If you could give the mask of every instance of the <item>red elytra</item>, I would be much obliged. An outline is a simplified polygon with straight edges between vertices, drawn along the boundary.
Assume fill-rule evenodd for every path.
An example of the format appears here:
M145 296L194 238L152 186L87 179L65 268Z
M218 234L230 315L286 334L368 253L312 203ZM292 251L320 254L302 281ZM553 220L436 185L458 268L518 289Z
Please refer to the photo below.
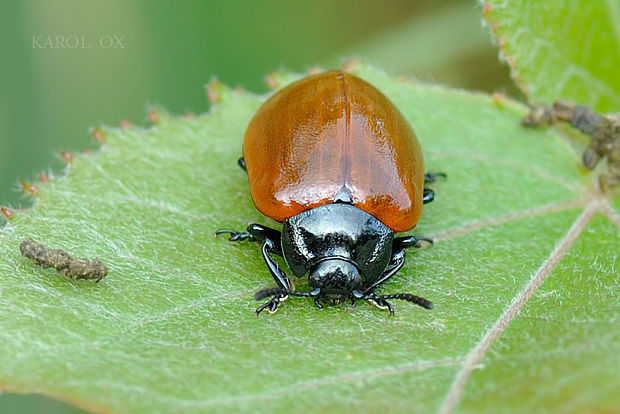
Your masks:
M251 195L257 209L263 214L278 221L282 221L303 211L335 202L344 196L355 206L375 217L396 232L403 232L414 228L422 212L424 185L424 164L421 150L415 135L404 117L385 95L362 79L342 71L335 70L305 78L286 87L267 100L257 112L247 128L243 148L243 155L248 173Z

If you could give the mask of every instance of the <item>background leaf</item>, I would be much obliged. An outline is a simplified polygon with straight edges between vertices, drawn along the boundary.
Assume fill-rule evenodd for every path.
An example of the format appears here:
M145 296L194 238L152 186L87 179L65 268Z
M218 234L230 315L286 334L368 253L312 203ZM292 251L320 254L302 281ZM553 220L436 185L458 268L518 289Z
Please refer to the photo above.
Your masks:
M512 68L512 76L529 98L536 103L544 102L549 103L558 99L566 99L591 106L600 112L620 111L620 78L617 71L620 66L620 0L564 0L551 2L537 1L513 1L491 0L484 2L484 14L498 43L502 56Z
M16 191L16 178L31 178L46 168L56 171L63 165L49 156L61 150L82 150L96 145L83 139L92 123L118 125L124 119L136 124L143 124L145 103L160 103L173 113L199 113L204 111L204 96L198 85L205 84L214 73L224 82L260 92L265 91L264 74L283 65L289 69L301 71L316 65L341 66L343 56L362 56L394 74L414 74L417 78L471 90L515 92L507 67L498 61L497 53L480 21L480 9L472 6L472 0L393 0L387 8L383 0L292 2L288 0L217 2L186 0L172 11L168 3L149 0L111 0L104 2L22 0L18 2L0 1L0 54L8 57L0 69L0 204L25 205ZM77 35L89 49L54 47L57 35L63 38ZM103 48L99 43L103 35L122 38L123 47ZM41 48L37 36L52 37L52 46Z
M435 237L435 247L409 253L405 268L381 292L414 292L435 302L432 313L406 303L397 303L395 318L367 304L330 306L319 312L310 300L289 300L275 316L254 316L253 291L273 284L255 244L232 244L212 236L219 227L242 229L251 221L276 226L253 209L244 172L236 165L246 124L265 97L231 90L218 83L211 85L211 96L219 101L208 114L185 120L159 111L159 122L153 128L105 129L107 140L99 153L75 156L66 177L40 184L35 207L19 212L0 232L0 374L3 389L48 394L98 412L255 412L299 410L314 412L389 409L394 412L471 411L522 411L542 405L557 413L568 407L617 410L619 311L617 293L619 198L607 199L597 192L594 177L580 166L579 154L558 130L533 130L518 125L527 108L507 100L391 78L369 67L357 66L354 71L386 93L404 113L421 140L428 170L447 172L449 179L436 184L437 200L426 208L415 234ZM79 257L100 257L111 271L98 285L87 281L71 282L51 270L37 267L19 255L18 244L26 235ZM536 362L526 383L513 381L534 356ZM587 375L587 384L579 379L605 363L607 375ZM561 405L552 390L563 389ZM295 77L281 74L282 83Z

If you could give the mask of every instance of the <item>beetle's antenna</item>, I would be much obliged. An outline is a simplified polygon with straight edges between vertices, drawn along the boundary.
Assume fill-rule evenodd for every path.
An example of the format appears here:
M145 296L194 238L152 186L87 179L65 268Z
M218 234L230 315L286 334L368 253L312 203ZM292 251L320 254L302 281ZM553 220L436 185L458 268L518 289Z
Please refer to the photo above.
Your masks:
M426 299L412 294L406 293L399 293L401 294L382 295L378 297L383 300L390 299L396 299L408 301L429 310L433 309L433 303Z
M280 288L267 288L259 291L255 293L254 298L257 302L268 297L283 294L288 294L288 291Z

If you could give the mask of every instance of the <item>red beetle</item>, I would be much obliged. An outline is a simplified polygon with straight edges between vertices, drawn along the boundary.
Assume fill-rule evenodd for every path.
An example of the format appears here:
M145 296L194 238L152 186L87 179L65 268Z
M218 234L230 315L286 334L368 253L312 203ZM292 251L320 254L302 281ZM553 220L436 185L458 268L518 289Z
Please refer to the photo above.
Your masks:
M288 296L311 297L321 309L321 301L366 300L393 313L393 308L387 299L403 299L431 310L432 302L411 294L377 295L375 290L400 270L404 263L405 249L420 246L421 239L414 236L394 237L394 233L411 230L419 220L423 204L433 200L434 192L423 186L442 174L425 174L421 149L413 132L397 108L378 90L359 78L341 71L330 71L302 79L281 90L265 102L252 119L246 131L240 166L247 171L252 198L258 210L267 217L283 222L282 231L251 223L244 233L219 229L216 234L229 233L232 241L247 240L261 242L264 260L278 287L261 290L255 296L256 300L272 298L256 310L257 314L267 308L272 314ZM282 256L295 277L307 275L312 290L305 292L295 291L287 275L271 257L271 253Z

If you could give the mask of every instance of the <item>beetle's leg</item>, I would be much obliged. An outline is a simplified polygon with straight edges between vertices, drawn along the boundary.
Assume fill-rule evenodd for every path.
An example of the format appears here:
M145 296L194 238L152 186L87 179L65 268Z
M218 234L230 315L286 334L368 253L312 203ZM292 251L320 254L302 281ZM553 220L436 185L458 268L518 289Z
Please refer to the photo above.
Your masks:
M423 200L423 204L427 204L433 201L434 199L435 194L433 190L426 188L424 188L422 202Z
M265 243L268 239L271 243L269 251L278 255L283 256L281 244L281 232L275 229L268 227L255 223L248 225L247 230L254 240Z
M391 261L391 265L381 276L377 281L364 290L364 294L368 294L372 292L379 286L384 283L392 277L403 267L404 263L405 250L402 249L392 255Z
M420 248L428 246L433 244L433 240L429 238L412 236L406 236L398 237L394 238L392 246L392 255L394 256L398 251L407 249L408 248Z
M269 254L272 253L282 256L281 239L281 235L280 231L254 223L248 226L246 233L223 229L216 231L216 235L225 233L230 234L229 241L240 241L245 240L262 242L262 254L265 262L269 270L277 284L279 289L286 291L292 290L291 282L286 274L273 259ZM275 294L270 301L259 307L256 311L257 315L265 309L268 309L270 313L276 312L280 302L287 299L287 294Z
M392 266L396 264L395 261L399 260L401 253L404 257L405 250L409 248L426 248L432 246L434 242L432 239L424 237L418 237L412 235L408 236L397 237L393 240L392 249L392 254L390 264Z
M255 241L249 233L241 232L237 232L233 230L225 229L218 229L215 233L216 237L217 236L221 234L229 234L229 241L242 241L244 240Z
M429 238L423 237L418 237L411 235L409 236L396 237L393 241L392 246L392 254L390 262L390 266L395 266L400 259L402 255L404 257L406 249L411 248L425 248L433 245L433 240Z
M436 181L438 177L446 178L448 176L442 172L438 172L434 173L430 172L424 175L424 184L431 183ZM423 203L426 204L432 202L435 194L433 190L424 187L423 198Z
M404 264L405 250L412 247L417 248L424 247L421 242L430 243L432 246L433 240L426 238L420 238L412 235L408 236L398 237L393 240L392 249L392 254L390 262L390 266L381 276L377 281L363 292L367 294L375 290L380 285L384 283L400 270Z
M446 178L447 176L445 173L441 172L435 172L437 173L431 172L429 172L424 175L424 183L431 183L436 181L438 177Z
M244 157L240 157L238 160L238 164L243 170L247 172L246 164L245 163Z
M273 259L270 255L270 253L278 253L278 250L281 254L281 249L276 247L274 241L268 238L263 241L262 248L262 254L266 264L269 270L277 284L281 289L285 290L291 290L292 288L291 282L286 274L278 265Z
M382 297L374 294L372 294L365 300L367 300L376 306L381 309L388 310L390 316L394 316L394 309L390 302L389 302Z
M226 229L220 229L215 232L216 236L220 234L229 234L229 241L241 241L245 240L262 242L267 239L273 240L274 246L272 252L281 256L282 256L281 243L281 235L280 231L258 224L254 223L247 226L247 232L238 232Z
M432 240L427 238L418 238L414 236L405 236L395 238L393 242L392 255L389 268L383 273L379 279L364 291L364 295L372 296L375 289L395 275L404 265L405 249L413 247L418 248L423 246L420 242L430 242L432 245ZM414 295L404 294L399 294L397 295L389 295L386 297L377 297L372 299L372 302L379 307L386 307L390 309L389 303L384 299L391 298L410 300L407 297ZM426 299L420 298L420 300L430 303ZM393 309L389 312L393 315Z
M267 309L272 314L276 312L281 301L286 300L288 296L274 296L272 299L264 304L257 308L255 312L257 316L264 310Z
M279 251L281 255L281 248L276 246L273 240L269 238L264 238L262 246L262 252L264 260L278 287L285 291L289 291L292 290L291 282L286 274L273 259L270 255L271 252L276 253ZM268 309L270 313L276 312L280 302L287 299L289 295L283 294L277 294L272 297L272 299L263 305L256 309L256 315L260 314L264 309Z

